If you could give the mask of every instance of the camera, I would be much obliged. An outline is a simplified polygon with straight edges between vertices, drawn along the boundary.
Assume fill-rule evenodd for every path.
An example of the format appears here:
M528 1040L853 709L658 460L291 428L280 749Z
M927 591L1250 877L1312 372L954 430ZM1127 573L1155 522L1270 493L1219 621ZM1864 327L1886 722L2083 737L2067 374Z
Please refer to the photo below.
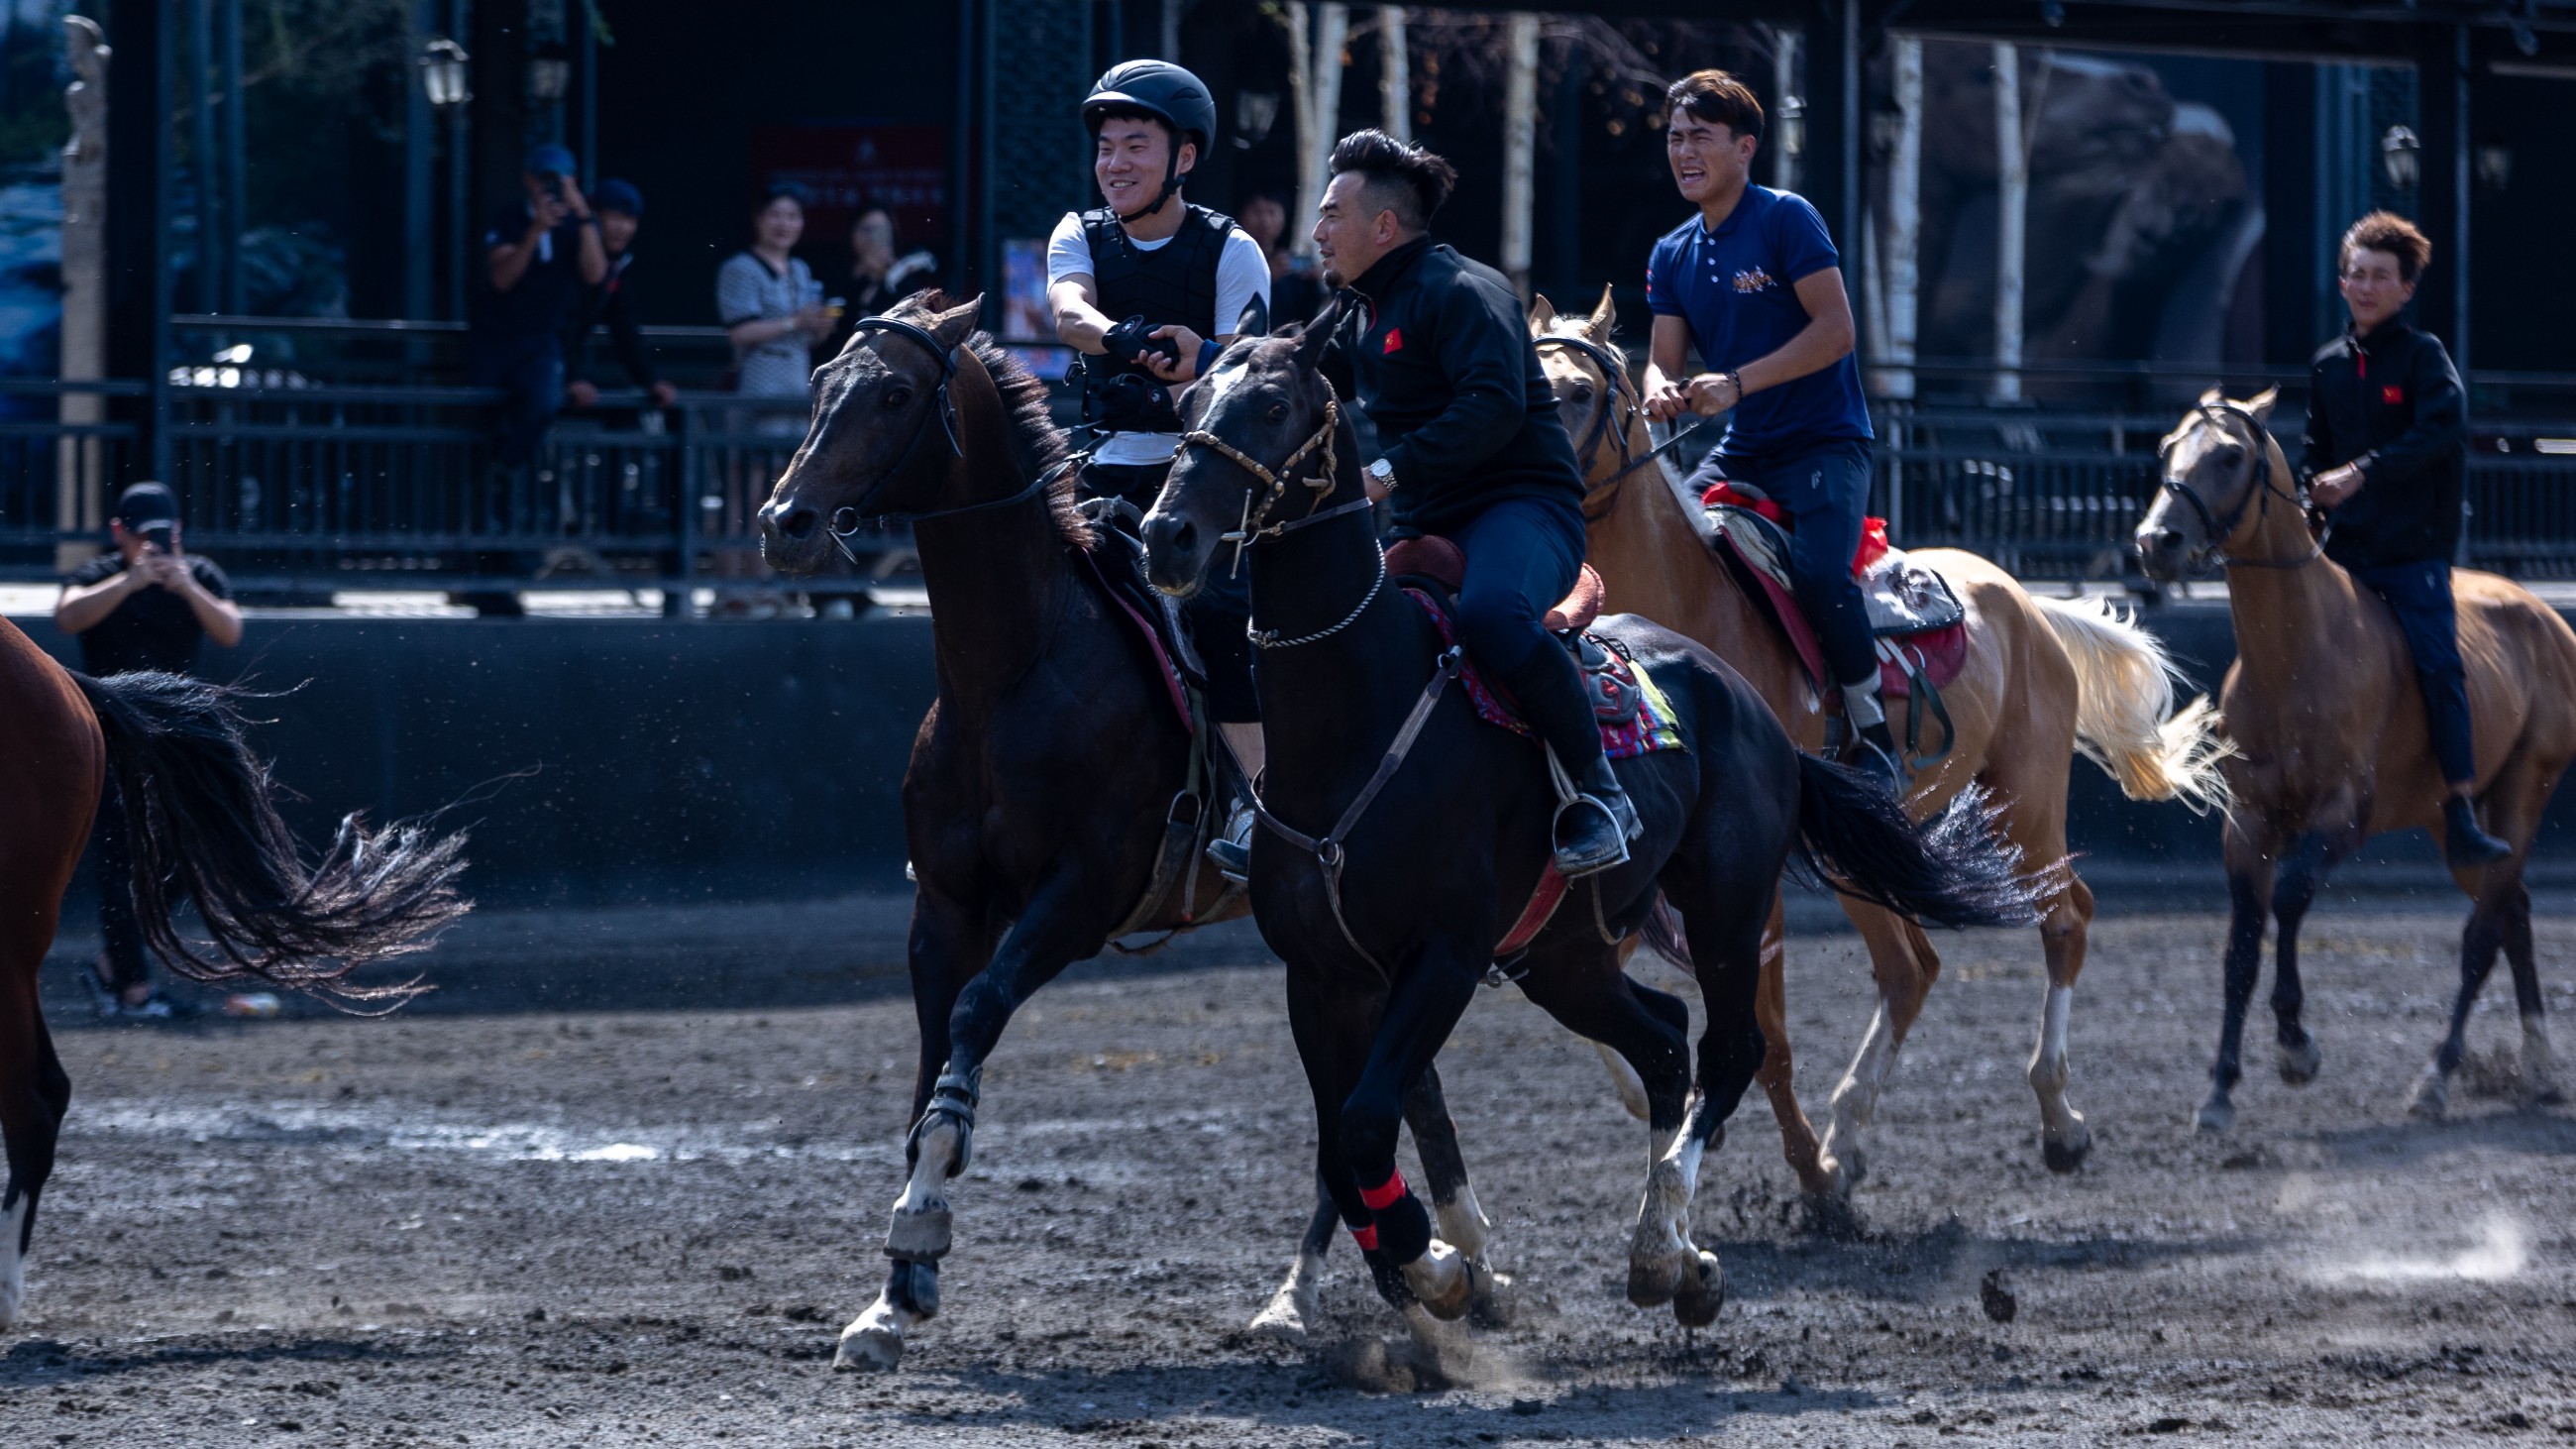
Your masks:
M174 552L174 524L168 520L156 520L142 525L135 531L148 550L168 554Z
M565 197L563 176L559 173L550 171L539 173L540 186L550 200L561 203Z

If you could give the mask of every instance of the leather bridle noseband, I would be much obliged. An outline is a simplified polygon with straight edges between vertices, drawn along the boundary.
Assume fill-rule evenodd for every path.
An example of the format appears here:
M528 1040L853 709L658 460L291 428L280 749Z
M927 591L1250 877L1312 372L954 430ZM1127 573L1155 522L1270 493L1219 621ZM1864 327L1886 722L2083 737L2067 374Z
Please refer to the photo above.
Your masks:
M2202 566L2295 569L2316 561L2324 552L2324 537L2315 538L2308 553L2296 559L2239 558L2225 553L2225 546L2242 524L2249 508L2255 510L2258 520L2268 516L2269 499L2277 495L2304 514L2305 500L2295 492L2279 488L2273 480L2268 432L2252 413L2228 401L2196 403L2193 413L2234 440L2230 419L2243 421L2252 435L2250 443L2255 462L2253 484L2223 519L2215 514L2206 501L2182 480L2171 475L2167 462L2182 436L2179 431L2159 445L2160 491L2187 504L2201 523L2211 551L2204 557Z
M1625 480L1697 429L1699 422L1676 430L1665 441L1638 455L1631 452L1625 420L1642 410L1642 400L1635 396L1625 361L1607 347L1584 338L1559 334L1546 334L1533 339L1538 348L1561 347L1580 354L1602 373L1609 390L1582 445L1577 451L1577 464L1587 484L1583 510L1587 522L1599 522L1616 510ZM1605 442L1615 435L1622 467L1596 488L1588 482ZM1607 496L1596 509L1592 500L1596 494Z
M867 316L854 323L858 333L884 332L912 340L930 354L942 372L932 394L931 405L924 408L905 449L892 466L860 493L858 503L834 510L825 530L846 558L857 564L847 541L866 525L905 524L1015 506L1042 494L1076 460L1068 460L1044 471L1028 485L1006 497L945 508L904 513L869 513L866 505L908 469L933 417L938 417L953 455L963 458L951 386L958 373L957 348L944 345L926 329L907 321L885 316Z

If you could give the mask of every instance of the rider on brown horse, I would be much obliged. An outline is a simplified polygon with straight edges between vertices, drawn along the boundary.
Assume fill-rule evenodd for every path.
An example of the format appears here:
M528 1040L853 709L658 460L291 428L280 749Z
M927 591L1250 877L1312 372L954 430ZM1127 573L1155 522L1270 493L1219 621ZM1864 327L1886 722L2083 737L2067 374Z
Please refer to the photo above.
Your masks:
M1084 418L1098 440L1081 474L1085 493L1149 508L1165 481L1181 430L1171 393L1198 377L1239 331L1267 332L1270 271L1260 246L1228 217L1186 202L1181 193L1190 172L1212 143L1218 116L1208 88L1191 72L1164 61L1140 60L1118 64L1100 77L1081 110L1095 143L1095 176L1104 205L1062 218L1048 244L1049 299L1061 341L1083 354ZM1247 633L1250 611L1245 581L1219 570L1183 611L1207 680L1207 707L1248 783L1258 778L1263 760ZM1212 856L1239 878L1251 815L1240 803Z
M1748 171L1764 123L1762 109L1748 86L1724 71L1702 69L1671 85L1665 107L1668 158L1682 197L1701 213L1659 240L1650 256L1647 298L1654 317L1645 390L1648 416L1667 423L1685 413L1731 414L1725 438L1688 482L1693 495L1721 481L1756 489L1779 505L1793 525L1788 563L1799 604L1813 628L1856 735L1847 756L1901 789L1896 750L1880 697L1880 667L1863 596L1852 574L1870 488L1870 424L1853 353L1854 327L1832 239L1814 207L1797 195L1749 184ZM1710 370L1693 376L1684 370L1691 349Z
M1403 534L1448 536L1466 555L1456 623L1470 654L1503 683L1580 792L1557 824L1556 864L1570 878L1624 864L1639 827L1636 811L1604 756L1598 728L1574 661L1544 629L1543 616L1575 586L1585 550L1581 475L1515 293L1504 276L1427 237L1426 225L1455 185L1456 171L1445 159L1374 130L1362 130L1339 142L1313 234L1330 282L1356 294L1335 343L1351 366L1360 403L1376 426L1383 452L1365 471L1371 497L1392 500L1395 528Z
M2460 539L2466 443L2462 384L2441 342L2399 319L2431 254L2430 242L2415 225L2389 212L2374 212L2352 225L2341 241L2337 269L2352 324L2314 356L2300 471L2314 503L2329 512L2323 551L2389 607L2410 649L2435 755L2451 791L2444 808L2447 858L2457 867L2484 866L2512 854L2511 846L2480 828L2471 798L2476 774L2465 674L2458 646L2450 564Z

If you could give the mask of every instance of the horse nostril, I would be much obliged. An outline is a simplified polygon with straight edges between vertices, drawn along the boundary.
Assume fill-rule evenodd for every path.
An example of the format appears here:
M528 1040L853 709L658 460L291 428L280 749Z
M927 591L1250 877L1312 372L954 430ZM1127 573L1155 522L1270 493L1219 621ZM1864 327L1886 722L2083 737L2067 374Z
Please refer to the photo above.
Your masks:
M819 515L815 509L808 507L799 507L788 513L778 525L781 536L791 541L801 542L811 537L819 525Z
M2155 536L2155 541L2160 548L2169 551L2178 550L2185 544L2185 538L2179 530L2167 528L2158 532Z

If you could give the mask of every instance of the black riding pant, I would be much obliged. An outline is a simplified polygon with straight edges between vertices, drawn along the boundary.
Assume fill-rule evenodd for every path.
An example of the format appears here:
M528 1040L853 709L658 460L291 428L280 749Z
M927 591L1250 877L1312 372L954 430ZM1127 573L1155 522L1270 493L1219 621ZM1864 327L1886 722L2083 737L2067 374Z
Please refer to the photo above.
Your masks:
M1465 554L1465 578L1457 600L1460 639L1479 665L1508 689L1526 721L1555 752L1566 769L1579 780L1603 758L1599 731L1576 664L1544 628L1544 615L1567 595L1577 579L1585 548L1585 526L1577 503L1523 498L1495 504L1451 536Z
M1221 549L1199 591L1181 607L1182 621L1207 676L1207 708L1212 719L1219 723L1252 723L1260 720L1248 633L1250 618L1248 563L1240 573L1233 571L1234 549ZM1150 511L1170 469L1168 464L1150 466L1089 464L1082 471L1083 486L1093 495L1121 497L1143 511Z
M2437 559L2352 569L2355 579L2378 596L2389 608L2408 645L2424 703L2432 747L2447 782L2457 783L2476 779L2473 739L2463 665L2457 646L2455 605L2448 563Z
M1839 439L1766 457L1723 457L1712 452L1689 481L1693 495L1722 480L1756 488L1780 506L1792 531L1788 564L1795 594L1838 685L1873 682L1880 673L1865 602L1850 568L1862 537L1872 469L1867 442Z

